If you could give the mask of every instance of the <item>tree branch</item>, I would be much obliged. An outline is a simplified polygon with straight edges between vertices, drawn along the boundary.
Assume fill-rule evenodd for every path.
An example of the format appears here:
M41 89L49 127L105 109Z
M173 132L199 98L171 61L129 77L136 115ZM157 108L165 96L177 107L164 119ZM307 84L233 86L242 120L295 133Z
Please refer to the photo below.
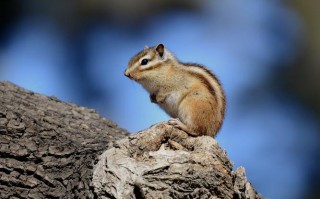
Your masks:
M91 184L92 176L92 169L94 161L99 155L109 147L113 146L112 142L128 135L126 131L119 128L113 123L104 118L101 118L94 110L59 101L54 97L48 97L34 93L18 87L8 82L0 82L0 198L94 198L94 192Z
M216 140L211 137L206 136L196 137L191 137L186 133L164 123L160 123L151 127L146 130L118 141L114 147L108 150L101 155L100 160L94 169L93 184L99 197L104 198L124 198L128 199L143 198L177 198L181 199L190 198L224 198L222 199L244 198L248 199L263 198L252 187L246 178L244 168L240 167L236 171L232 171L233 166L231 162L227 157L225 151L220 148Z
M222 198L245 199L262 198L253 188L245 176L244 168L240 167L236 171L232 171L232 164L216 141L210 137L190 137L185 133L164 123L157 124L144 131L129 136L127 132L106 119L101 117L93 110L60 101L54 97L48 97L28 91L8 82L0 82L0 198L126 198Z

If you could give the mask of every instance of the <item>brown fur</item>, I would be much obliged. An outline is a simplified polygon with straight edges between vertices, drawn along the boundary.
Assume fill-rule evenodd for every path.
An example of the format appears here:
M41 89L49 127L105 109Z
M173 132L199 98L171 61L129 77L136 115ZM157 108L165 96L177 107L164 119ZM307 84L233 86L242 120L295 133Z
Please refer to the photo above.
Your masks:
M134 56L132 58L129 62L128 66L131 66L135 63L139 61L139 59L146 55L148 52L147 50L143 50L141 51Z
M179 120L173 119L169 120L168 123L187 132L191 135L202 135L215 136L221 127L224 118L225 108L225 98L223 90L219 81L213 73L203 66L199 64L187 63L182 63L177 60L169 50L165 49L161 52L156 51L159 46L146 49L140 52L130 60L125 74L129 77L137 81L147 89L152 97L152 102L158 103L160 107L164 109L170 116L179 118ZM145 56L152 61L149 65L142 66L137 62Z

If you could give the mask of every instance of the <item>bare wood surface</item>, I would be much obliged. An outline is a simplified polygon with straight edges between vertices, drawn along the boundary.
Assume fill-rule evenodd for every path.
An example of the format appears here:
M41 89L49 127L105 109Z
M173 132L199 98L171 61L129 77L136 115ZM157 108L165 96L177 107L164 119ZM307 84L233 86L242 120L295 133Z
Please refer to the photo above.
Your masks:
M184 132L174 128L164 123L160 123L146 130L118 141L115 146L102 154L98 163L94 168L93 183L98 196L102 198L114 198L118 199L123 198L129 199L142 198L160 198L167 199L174 198L185 199L204 198L211 199L215 198L230 199L250 199L263 198L254 189L246 177L245 172L243 167L239 167L236 171L232 170L233 165L226 155L225 151L221 149L217 142L211 137L206 136L196 137L191 137Z

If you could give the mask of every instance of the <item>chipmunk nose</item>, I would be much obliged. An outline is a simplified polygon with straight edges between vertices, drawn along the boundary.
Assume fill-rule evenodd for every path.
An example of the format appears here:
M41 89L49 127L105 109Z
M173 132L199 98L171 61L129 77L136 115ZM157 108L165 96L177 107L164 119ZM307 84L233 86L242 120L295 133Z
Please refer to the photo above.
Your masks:
M125 70L124 73L124 75L130 78L132 78L131 74L127 72L129 71Z

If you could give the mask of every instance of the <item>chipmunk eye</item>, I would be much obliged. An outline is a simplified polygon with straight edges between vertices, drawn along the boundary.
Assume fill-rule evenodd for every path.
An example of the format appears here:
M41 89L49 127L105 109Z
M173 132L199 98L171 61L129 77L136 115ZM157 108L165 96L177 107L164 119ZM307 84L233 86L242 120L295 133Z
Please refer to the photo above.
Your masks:
M141 61L141 65L146 65L147 64L149 60L148 59L144 59Z

